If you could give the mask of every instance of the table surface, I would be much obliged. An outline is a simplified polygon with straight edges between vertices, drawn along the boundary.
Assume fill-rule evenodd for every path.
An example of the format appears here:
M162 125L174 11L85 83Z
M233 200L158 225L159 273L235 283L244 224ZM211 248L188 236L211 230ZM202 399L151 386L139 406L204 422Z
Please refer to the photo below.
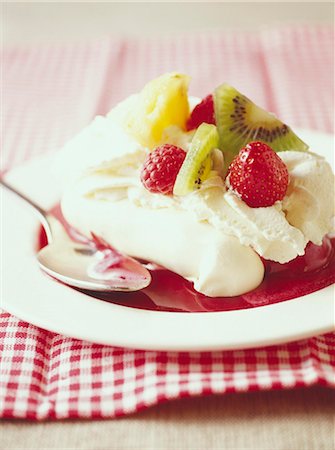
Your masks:
M231 394L176 401L157 406L132 416L112 421L69 421L34 423L23 421L3 421L0 437L0 448L9 449L66 449L70 448L87 449L127 449L134 448L157 449L161 448L210 449L281 449L285 450L330 449L334 447L334 392L320 387L287 391L257 392L245 394ZM202 29L219 29L223 26L248 27L300 20L305 21L331 22L333 16L331 3L287 3L263 3L261 8L255 8L253 3L233 3L166 4L131 5L131 12L128 4L102 4L23 3L7 2L4 6L4 44L35 43L103 36L111 32L129 34L153 34Z
M308 449L329 450L334 448L334 392L320 387L288 391L257 392L245 394L228 394L224 396L215 396L180 400L163 404L122 419L99 421L66 421L35 423L24 421L6 421L2 423L2 432L0 436L0 447L4 449L113 449L214 449L303 450Z

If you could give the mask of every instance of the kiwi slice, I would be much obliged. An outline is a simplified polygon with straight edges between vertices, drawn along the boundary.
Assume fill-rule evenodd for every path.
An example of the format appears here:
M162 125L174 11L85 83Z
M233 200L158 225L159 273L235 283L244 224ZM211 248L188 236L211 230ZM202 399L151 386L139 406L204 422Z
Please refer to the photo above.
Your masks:
M219 147L224 152L225 158L225 168L226 170L233 159L246 144L252 141L261 141L267 143L275 152L288 150L307 151L308 147L288 126L275 117L272 113L268 112L255 104L249 99L238 91L233 87L227 84L222 84L214 91L214 103L216 123L220 138Z
M201 183L207 178L212 168L211 150L218 147L219 141L219 136L216 126L205 123L202 123L198 128L192 139L190 148L187 153L184 161L180 169L175 182L173 193L180 196L185 195L200 187Z

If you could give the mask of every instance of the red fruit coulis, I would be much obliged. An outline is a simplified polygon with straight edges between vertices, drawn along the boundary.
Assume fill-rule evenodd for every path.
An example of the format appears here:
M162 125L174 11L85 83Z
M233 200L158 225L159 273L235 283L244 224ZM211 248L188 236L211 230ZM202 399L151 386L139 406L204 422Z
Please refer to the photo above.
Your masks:
M335 237L326 236L320 246L309 243L306 248L305 254L288 263L284 264L264 260L265 274L263 282L255 290L239 296L231 297L208 297L194 290L192 283L184 279L180 276L166 269L158 268L151 271L152 279L150 286L138 292L125 293L121 292L111 293L90 292L86 291L84 293L95 298L128 307L150 310L188 312L213 312L245 309L268 305L300 297L303 302L303 296L329 286L335 282ZM39 249L48 244L43 228L41 228L39 238ZM78 234L68 227L69 234L78 238ZM59 208L54 208L53 213L60 218Z

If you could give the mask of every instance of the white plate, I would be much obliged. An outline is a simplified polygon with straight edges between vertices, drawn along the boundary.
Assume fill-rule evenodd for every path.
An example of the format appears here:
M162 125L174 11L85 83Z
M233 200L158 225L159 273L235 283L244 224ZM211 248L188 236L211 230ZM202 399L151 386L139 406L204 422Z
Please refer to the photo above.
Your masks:
M3 309L24 320L48 330L76 338L103 344L143 349L191 351L246 348L281 343L332 331L334 327L334 292L332 286L302 297L277 304L236 311L204 313L186 313L149 311L125 307L94 299L54 281L40 272L35 260L35 251L39 224L33 212L11 194L2 189L3 197L3 224L2 243L4 267L2 302ZM7 179L14 185L25 192L45 208L55 204L59 197L59 193L50 173L51 161L49 157L28 164L12 171L7 175ZM311 148L330 159L333 151L333 137L326 134L301 130L299 134L310 144Z

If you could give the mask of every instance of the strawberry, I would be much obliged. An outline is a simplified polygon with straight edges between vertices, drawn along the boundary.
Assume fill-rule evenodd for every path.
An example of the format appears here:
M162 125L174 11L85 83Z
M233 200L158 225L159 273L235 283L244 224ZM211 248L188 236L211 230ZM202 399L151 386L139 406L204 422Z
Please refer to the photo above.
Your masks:
M215 124L214 105L213 96L210 94L201 101L193 110L186 124L187 131L197 128L201 125L201 123Z
M144 162L141 173L141 179L142 183L146 189L153 193L172 194L177 175L182 165L186 155L186 152L182 149L176 146L168 144L164 144L153 151L149 154Z
M253 208L272 206L275 202L283 199L286 193L289 177L287 167L277 154L266 144L262 142L252 142L242 148L229 167L226 182L227 186L231 189L249 206Z

